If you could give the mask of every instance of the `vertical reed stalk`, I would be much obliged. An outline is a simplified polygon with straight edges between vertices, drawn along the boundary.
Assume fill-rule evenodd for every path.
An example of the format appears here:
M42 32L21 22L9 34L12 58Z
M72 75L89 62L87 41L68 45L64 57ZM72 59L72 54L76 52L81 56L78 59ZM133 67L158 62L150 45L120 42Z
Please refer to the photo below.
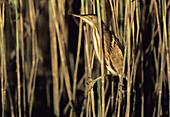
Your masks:
M158 106L157 117L160 117L160 113L162 105L161 104L162 90L162 83L163 79L164 67L165 66L164 63L165 65L164 61L165 53L164 52L165 50L164 43L162 43L161 56L161 62L160 75L159 83L158 86L159 84L158 89L159 93L158 98Z
M24 50L24 46L23 33L24 33L23 26L23 10L22 12L23 8L23 4L22 0L19 0L20 7L20 11L19 26L19 36L20 44L21 48L20 46L21 50L21 54L22 66L23 82L22 81L23 85L23 103L24 117L26 117L26 91L25 87L26 89L25 84L25 65Z
M168 12L168 39L167 39L167 44L169 42L169 46L166 45L166 51L168 53L169 52L169 54L170 54L170 28L169 27L170 27L170 12ZM169 89L169 113L170 113L170 63L169 63L169 67L167 62L167 66L168 67L167 70L168 70L168 89ZM170 55L169 56L167 55L167 57L170 57ZM170 5L170 2L169 2ZM170 59L169 62L170 62ZM168 58L167 58L168 59Z
M100 94L101 90L101 86L100 81L97 81L97 86L98 100L98 117L102 116L101 115L101 92Z
M101 84L101 88L102 102L102 115L101 113L102 117L106 116L105 115L105 98L104 85L105 81L104 76L104 58L103 49L102 40L103 42L102 38L103 40L102 36L102 32L101 19L100 4L99 0L97 0L97 6L98 20L99 29L100 43L100 49L101 63L101 77L102 75ZM102 7L104 7L103 10L105 9L105 6Z
M2 105L2 117L6 116L5 115L5 107L6 97L7 81L7 77L6 64L5 49L4 34L4 30L3 32L4 28L4 22L5 18L4 15L5 11L4 13L5 8L5 4L3 4L5 3L1 4L0 9L0 27L1 43L1 99L2 103L1 101ZM4 80L5 78L5 82Z
M109 0L110 6L111 6L112 18L112 26L113 32L117 33L116 32L116 28L115 19L115 15L113 5L111 0ZM114 91L115 93L114 88L114 80L112 80L111 83L111 114L113 114L114 109L113 111L114 107L113 109L114 104L113 106L114 102L114 95L115 97Z
M127 58L128 64L128 69L127 74L128 78L127 89L127 104L126 113L126 117L129 117L130 113L130 98L131 84L130 70L130 66L131 54L131 32L130 21L130 17L127 17L127 45L128 51L127 55L128 59ZM129 5L130 1L128 0L126 2L126 8L128 12L130 10L130 6ZM132 18L134 17L131 17L131 20L134 20ZM129 14L127 11L127 16ZM132 15L132 12L131 13Z
M32 65L30 77L28 85L28 95L29 111L29 116L32 116L32 112L33 104L34 97L35 85L37 72L38 62L38 54L37 39L35 24L36 22L35 11L34 4L33 0L29 0L28 3L29 9L29 13L30 21L32 32L31 37L32 35Z
M107 23L107 21L106 17L107 19L106 14L105 1L106 0L101 0L101 12L102 16L101 14L103 22Z
M19 1L15 0L14 2L15 6L15 10L16 20L16 61L17 71L16 69L17 75L17 79L18 93L18 116L21 117L21 91L20 76L20 64L19 60L20 62L19 57L19 25L18 16L17 5L18 3L17 2Z
M52 68L53 84L53 99L54 105L53 103L54 107L54 113L56 116L60 116L60 102L59 87L59 79L58 70L59 72L58 65L58 60L57 45L55 30L55 28L53 24L54 24L54 20L52 16L53 12L52 14L51 5L52 7L51 1L49 1L49 17L50 21L49 24L50 22L49 27L50 31L51 45L51 62Z
M75 101L76 94L77 80L77 75L79 62L80 56L81 43L82 29L82 20L80 20L79 29L78 42L78 43L77 47L78 45L77 49L78 47L77 51L76 62L74 74L73 81L74 81L73 84L73 101Z
M166 58L167 62L167 76L168 80L169 84L168 82L169 86L169 93L170 91L170 61L169 56L170 58L169 53L168 42L167 33L167 29L166 22L167 24L166 19L166 15L167 17L166 10L167 9L166 5L167 7L166 2L165 0L162 0L162 8L163 8L162 12L163 16L163 25L164 39L163 38L165 45ZM169 94L169 114L170 112L170 92ZM170 21L170 16L169 19ZM170 28L169 29L170 31Z
M142 47L142 34L140 34L140 42L141 46L140 44L141 48L140 47L141 51L140 49L141 53L141 86L142 84L141 91L141 95L142 93L141 100L141 117L144 117L144 65L143 67L144 61L144 54L142 53L144 53L142 49L143 45Z

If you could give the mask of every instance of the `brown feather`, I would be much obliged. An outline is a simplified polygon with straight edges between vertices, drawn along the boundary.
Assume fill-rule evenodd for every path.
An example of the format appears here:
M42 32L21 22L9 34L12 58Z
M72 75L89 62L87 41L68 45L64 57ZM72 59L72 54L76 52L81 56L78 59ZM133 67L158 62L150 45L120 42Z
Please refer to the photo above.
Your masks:
M122 75L123 71L123 64L124 56L123 58L124 49L124 45L123 47L119 40L108 28L102 21L102 26L103 38L102 42L103 44L105 65L108 69L110 72L114 74L115 72L120 75ZM85 21L87 23L92 27L92 40L94 48L95 49L96 55L100 63L100 43L99 45L100 40L99 38L98 23L97 16L95 15L77 15L73 14L73 16L78 17Z

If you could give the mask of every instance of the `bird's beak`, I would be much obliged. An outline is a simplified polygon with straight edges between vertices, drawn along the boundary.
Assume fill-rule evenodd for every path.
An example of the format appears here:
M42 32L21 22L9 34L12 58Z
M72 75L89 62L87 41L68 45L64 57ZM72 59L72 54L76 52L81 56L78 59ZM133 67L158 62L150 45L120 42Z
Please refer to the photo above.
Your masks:
M71 14L72 16L81 18L83 16L75 14Z
M87 23L92 26L94 26L93 22L91 20L87 15L83 15L71 14L72 16L77 17L81 19Z

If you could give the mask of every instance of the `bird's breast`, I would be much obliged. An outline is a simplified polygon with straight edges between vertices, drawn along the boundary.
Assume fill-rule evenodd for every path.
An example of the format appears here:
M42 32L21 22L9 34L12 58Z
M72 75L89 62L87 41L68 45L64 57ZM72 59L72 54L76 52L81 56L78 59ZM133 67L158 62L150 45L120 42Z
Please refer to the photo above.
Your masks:
M101 61L100 54L100 38L97 30L95 29L93 29L92 32L93 40L93 44L96 55L99 61Z

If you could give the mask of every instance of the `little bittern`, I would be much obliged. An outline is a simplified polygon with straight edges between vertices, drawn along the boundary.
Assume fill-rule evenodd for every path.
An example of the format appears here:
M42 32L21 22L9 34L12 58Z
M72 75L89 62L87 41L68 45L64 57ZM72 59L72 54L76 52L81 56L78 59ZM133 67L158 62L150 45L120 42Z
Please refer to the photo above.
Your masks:
M123 75L123 62L124 58L123 55L124 51L124 47L122 45L116 37L108 28L102 20L102 26L103 40L104 57L105 65L108 70L114 75ZM98 24L98 17L95 15L80 15L72 14L73 16L78 17L90 25L92 30L91 29L92 37L92 41L96 55L99 61L101 61L100 52L100 40Z

